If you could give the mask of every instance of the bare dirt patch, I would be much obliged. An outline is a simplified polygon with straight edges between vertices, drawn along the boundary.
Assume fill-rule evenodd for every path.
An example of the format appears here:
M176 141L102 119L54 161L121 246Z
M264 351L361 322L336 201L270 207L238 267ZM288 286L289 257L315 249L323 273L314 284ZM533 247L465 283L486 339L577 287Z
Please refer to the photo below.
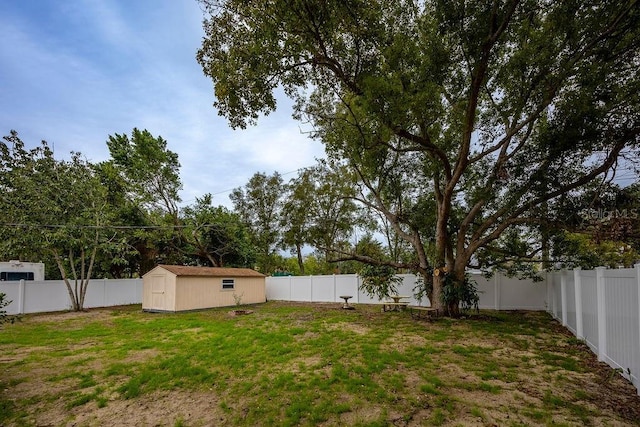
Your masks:
M358 335L366 335L371 329L363 325L356 323L340 322L338 323L325 323L326 329L332 331L342 331L347 332L354 333Z
M427 339L423 336L413 333L402 331L396 331L390 338L382 347L383 350L392 351L398 351L403 352L412 347L420 347L424 346L428 343Z
M53 406L38 414L34 421L38 426L96 426L113 427L120 426L124 427L145 426L174 426L178 421L190 426L202 426L223 425L227 424L229 415L221 409L219 396L212 392L189 392L177 390L170 393L156 393L129 400L123 400L117 399L109 401L107 406L100 408L92 401L86 405L68 410L60 406Z
M25 316L25 320L36 323L43 323L55 321L56 322L63 322L71 320L79 320L88 319L92 321L107 321L112 319L112 311L108 309L97 308L95 309L89 309L77 312L72 311L44 313L32 314Z
M124 372L106 376L103 371L114 366L102 350L92 351L102 338L83 335L82 341L52 347L35 342L31 345L19 340L3 345L0 360L0 402L25 413L12 418L6 425L132 426L145 425L169 426L254 425L256 407L263 403L270 405L272 419L293 424L309 425L314 423L303 417L294 422L286 418L286 412L297 397L331 382L337 386L348 385L323 396L319 390L317 399L349 405L344 412L327 414L328 419L317 425L379 424L403 426L435 425L454 426L550 425L554 424L604 426L640 425L640 398L631 384L597 358L589 349L551 322L540 323L549 330L538 333L494 333L490 327L476 330L470 322L444 320L425 323L394 313L393 317L376 309L360 306L344 316L336 304L282 304L283 311L256 309L254 316L229 320L227 309L204 314L193 323L184 327L148 329L162 340L181 333L180 343L195 336L204 339L238 327L258 329L264 336L271 330L284 331L290 325L296 328L293 343L300 352L278 352L278 346L263 354L271 370L254 374L268 377L266 392L258 387L252 378L236 378L222 368L211 369L218 375L208 385L144 391L129 399L119 389L135 375L125 370L129 364L140 367L150 360L162 360L165 351L157 348L137 348L130 343L120 351L118 337L110 335ZM86 313L61 313L27 317L24 324L45 322L48 316L51 323L72 322L73 331L84 322L108 322L115 318L112 310L92 310ZM361 352L360 345L388 357L375 373L363 375L361 384L355 382L360 372L375 364ZM378 385L388 396L363 395L353 390L371 383ZM205 327L210 320L234 326L214 335ZM72 404L73 400L99 391L104 401L89 399L86 403ZM331 352L348 347L350 352L341 359L333 359ZM154 315L135 315L136 322L153 322ZM241 382L244 392L231 395L228 389ZM186 362L198 355L184 354L174 351ZM536 315L522 314L522 321L536 321ZM474 322L494 322L490 315ZM337 364L343 368L339 376L334 375ZM396 362L392 353L397 352L402 361ZM324 348L312 347L321 340ZM293 345L282 339L280 346ZM282 381L277 388L270 380ZM394 326L379 333L388 323ZM49 352L57 352L56 357L48 357Z

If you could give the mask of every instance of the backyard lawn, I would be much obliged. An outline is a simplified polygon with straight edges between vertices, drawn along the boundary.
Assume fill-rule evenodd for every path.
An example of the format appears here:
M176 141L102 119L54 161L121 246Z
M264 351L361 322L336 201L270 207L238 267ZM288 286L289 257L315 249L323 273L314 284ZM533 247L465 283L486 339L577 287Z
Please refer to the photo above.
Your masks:
M0 425L142 426L279 425L436 425L451 426L588 425L599 426L640 425L640 399L632 385L596 359L583 343L575 339L544 312L482 312L465 319L414 320L405 312L381 312L380 307L360 305L354 310L341 310L341 303L325 304L271 302L250 307L252 314L232 317L229 308L177 314L143 314L139 305L87 311L24 316L21 322L0 328Z

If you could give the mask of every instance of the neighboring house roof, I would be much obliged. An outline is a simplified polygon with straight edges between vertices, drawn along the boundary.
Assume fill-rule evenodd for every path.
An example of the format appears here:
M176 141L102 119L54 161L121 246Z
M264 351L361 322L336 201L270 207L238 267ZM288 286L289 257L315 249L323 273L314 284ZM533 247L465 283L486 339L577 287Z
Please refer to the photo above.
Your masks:
M266 276L254 270L247 268L235 268L213 267L198 267L190 266L168 265L157 265L160 267L178 276L196 276L219 277L264 277Z

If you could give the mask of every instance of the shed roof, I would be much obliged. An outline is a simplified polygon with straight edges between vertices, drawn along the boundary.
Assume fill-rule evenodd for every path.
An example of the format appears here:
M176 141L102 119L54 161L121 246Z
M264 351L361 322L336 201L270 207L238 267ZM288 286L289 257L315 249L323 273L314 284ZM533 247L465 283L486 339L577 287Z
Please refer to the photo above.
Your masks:
M247 268L235 268L213 267L200 267L190 266L168 265L160 265L158 266L178 276L197 276L220 277L264 277L266 276L254 270Z

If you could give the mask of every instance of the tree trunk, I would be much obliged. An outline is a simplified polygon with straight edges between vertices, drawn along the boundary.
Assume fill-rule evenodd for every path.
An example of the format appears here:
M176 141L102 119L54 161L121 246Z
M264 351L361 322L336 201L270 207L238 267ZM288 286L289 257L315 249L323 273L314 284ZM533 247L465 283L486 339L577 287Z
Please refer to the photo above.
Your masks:
M296 243L297 260L300 270L301 275L304 275L305 273L304 268L304 264L301 250L301 246L300 243Z
M91 278L95 259L97 251L97 234L93 248L90 255L89 264L85 274L85 252L86 251L82 250L82 258L81 287L81 292L79 300L79 311L84 309L84 304L86 293L88 289L89 282Z
M435 238L436 254L433 275L433 297L432 306L443 312L445 308L443 300L443 289L445 285L446 263L446 256L448 241L446 227L448 214L441 203L438 209L438 216L436 224Z
M443 280L443 276L434 272L432 280L433 280L432 295L430 298L431 304L432 307L438 309L441 313L445 314L445 308L443 304L442 297Z
M63 280L67 289L73 311L79 311L78 301L76 300L74 292L72 287L67 276L66 270L62 261L57 251L52 251L55 260Z
M155 267L155 259L157 254L157 250L152 247L151 245L147 245L147 240L139 242L134 246L140 256L139 260L138 269L138 274L140 277Z

